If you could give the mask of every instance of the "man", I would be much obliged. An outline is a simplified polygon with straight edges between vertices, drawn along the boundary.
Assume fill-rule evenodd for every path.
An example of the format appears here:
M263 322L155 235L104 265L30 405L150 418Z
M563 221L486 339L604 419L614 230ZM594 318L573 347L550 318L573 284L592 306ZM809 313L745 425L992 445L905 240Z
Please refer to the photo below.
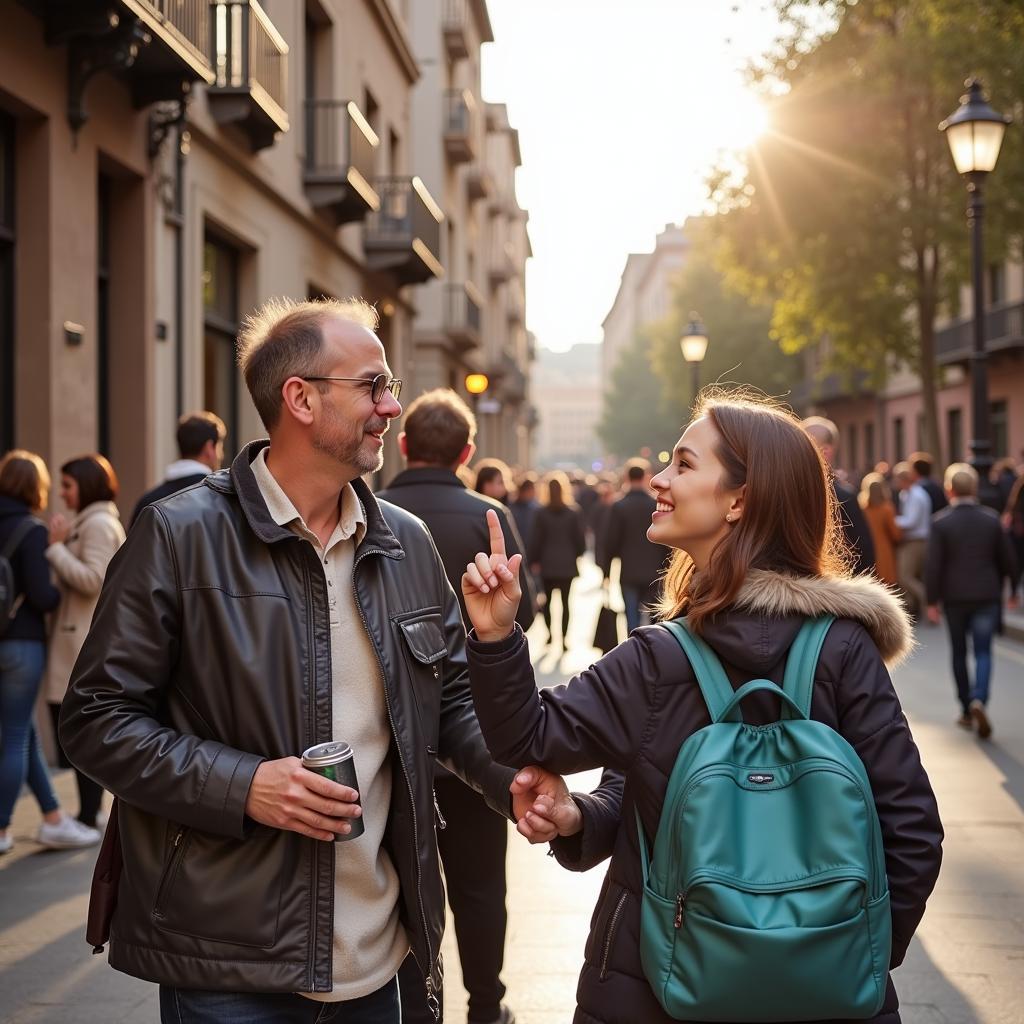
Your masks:
M526 473L520 477L517 484L516 497L509 505L524 550L529 546L535 517L540 504L536 496L536 475L532 473Z
M666 548L648 541L646 535L656 503L649 487L650 466L644 459L634 459L627 464L624 495L610 507L601 545L601 566L606 582L610 574L612 562L617 558L620 563L619 577L625 609L627 632L651 620L646 608L655 604L658 597L659 578L667 552Z
M961 712L958 724L969 729L976 726L980 738L987 739L992 731L987 705L989 697L992 660L992 639L1000 620L1004 587L1008 581L1010 595L1014 593L1019 570L1008 536L1002 529L996 511L978 504L978 473L968 464L956 463L948 468L944 479L951 506L934 517L927 546L926 581L929 620L936 625L940 619L940 605L946 619L951 643L953 670ZM975 665L975 681L972 689L967 663L967 635L972 636Z
M175 435L180 459L167 467L164 480L146 493L140 498L133 512L130 523L134 523L144 507L161 499L202 481L207 475L220 469L224 455L224 444L227 432L223 421L212 412L200 411L180 417Z
M917 476L919 484L927 493L930 499L933 515L947 507L949 503L942 485L932 478L933 464L932 456L926 452L916 452L911 454L908 460Z
M919 617L924 614L926 605L924 578L926 547L931 526L932 506L927 492L921 485L919 475L908 462L900 462L893 468L893 481L901 496L901 508L895 520L903 535L897 550L897 583L903 591L911 613Z
M852 557L853 571L857 575L874 571L875 565L874 543L867 522L860 507L856 490L839 479L835 472L835 463L840 437L838 428L834 422L824 417L812 416L804 419L801 425L817 446L830 471L835 495L840 507L841 522L847 546Z
M378 503L359 477L380 468L384 434L401 409L371 308L359 301L272 302L247 321L239 340L240 361L250 393L271 439L247 444L227 471L145 509L111 567L62 712L61 737L73 762L118 796L124 867L111 929L110 962L116 969L160 983L163 1021L315 1021L332 1001L331 1020L393 1024L399 1020L397 972L411 948L428 1001L436 1008L441 979L439 948L444 919L432 786L435 758L483 793L492 809L508 815L511 771L493 764L481 739L466 683L465 634L459 606L424 524L401 509ZM352 745L359 791L305 770L297 754L331 739ZM333 843L361 815L366 831L343 846Z
M471 1024L512 1024L515 1015L501 1002L506 990L500 979L506 935L506 851L508 831L506 822L492 812L481 797L445 771L434 784L440 813L447 826L437 834L449 901L452 908L464 984L469 994L468 1017ZM407 466L378 497L407 510L424 521L436 545L448 578L462 603L461 577L478 552L489 548L486 509L496 509L509 552L522 552L522 543L507 509L497 500L466 489L455 472L473 457L476 423L472 412L452 390L438 389L419 396L408 409L398 444ZM403 971L403 1020L413 1023L427 1019L420 986L408 966ZM519 572L523 596L516 621L528 630L534 616L531 585L524 565Z

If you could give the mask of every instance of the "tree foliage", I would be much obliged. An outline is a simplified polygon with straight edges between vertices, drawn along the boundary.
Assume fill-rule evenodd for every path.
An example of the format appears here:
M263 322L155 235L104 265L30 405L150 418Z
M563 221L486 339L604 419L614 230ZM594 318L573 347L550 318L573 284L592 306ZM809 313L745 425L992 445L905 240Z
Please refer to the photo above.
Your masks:
M710 192L721 216L714 218L728 284L771 306L771 335L789 353L827 339L832 369L867 369L879 382L891 357L913 364L920 376L925 400L925 426L937 453L935 321L940 312L958 313L957 288L967 277L966 193L937 124L956 108L965 73L980 73L995 107L1020 116L1024 91L1024 5L1005 0L776 0L784 31L776 49L752 71L756 84L771 95L772 128L749 153L745 174L722 168L711 177ZM987 195L989 212L986 248L989 262L998 261L1021 233L1024 162L1020 133L1011 130Z

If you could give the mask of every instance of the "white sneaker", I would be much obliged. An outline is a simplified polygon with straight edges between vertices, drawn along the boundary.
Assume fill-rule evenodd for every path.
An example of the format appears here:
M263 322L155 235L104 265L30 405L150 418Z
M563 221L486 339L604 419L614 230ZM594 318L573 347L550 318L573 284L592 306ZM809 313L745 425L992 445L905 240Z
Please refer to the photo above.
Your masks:
M10 834L0 837L0 855L10 852L13 846L13 839Z
M41 825L36 838L43 846L53 849L68 849L92 846L100 842L102 834L96 829L87 827L75 819L65 815L58 824L50 824L45 822Z

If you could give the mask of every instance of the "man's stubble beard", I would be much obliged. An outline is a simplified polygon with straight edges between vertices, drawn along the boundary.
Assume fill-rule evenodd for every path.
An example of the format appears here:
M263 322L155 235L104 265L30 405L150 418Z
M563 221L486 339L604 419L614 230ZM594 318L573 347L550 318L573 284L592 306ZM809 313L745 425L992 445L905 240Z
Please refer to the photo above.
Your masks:
M350 439L339 438L338 434L346 425L328 404L324 420L313 439L313 447L347 468L355 470L355 475L359 476L380 470L383 465L383 450L370 452L364 450L363 446L366 442L366 424L360 425L358 438Z

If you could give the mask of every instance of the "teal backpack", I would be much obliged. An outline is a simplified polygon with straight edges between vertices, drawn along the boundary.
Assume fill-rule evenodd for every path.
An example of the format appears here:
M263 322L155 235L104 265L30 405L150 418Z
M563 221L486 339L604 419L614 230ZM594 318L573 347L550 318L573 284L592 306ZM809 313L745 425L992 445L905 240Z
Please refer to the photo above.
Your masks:
M833 729L809 718L816 664L832 617L805 621L789 652L782 689L767 679L754 679L734 691L715 653L680 620L664 623L690 659L713 723L684 741L672 770L652 853L637 813L643 876L640 951L644 972L664 1010L675 1020L765 1022L871 1018L882 1010L890 959L891 925L883 845L871 788L863 764L849 743ZM781 698L784 712L779 722L764 726L744 725L739 704L750 693L766 690Z

